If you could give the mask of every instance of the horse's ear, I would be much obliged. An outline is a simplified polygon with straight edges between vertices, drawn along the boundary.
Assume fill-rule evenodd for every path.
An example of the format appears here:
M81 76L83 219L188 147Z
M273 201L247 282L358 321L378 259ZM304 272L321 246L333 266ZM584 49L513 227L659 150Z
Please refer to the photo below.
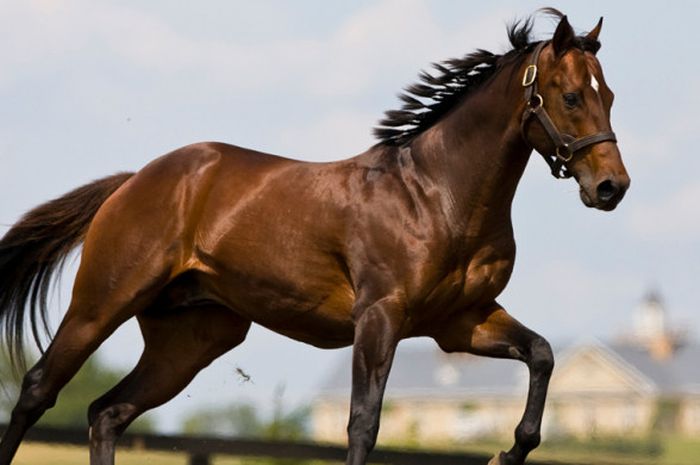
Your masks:
M593 41L598 41L598 39L600 32L602 28L603 21L603 17L600 17L600 18L596 26L586 35L586 39L589 39Z
M556 55L561 56L574 45L575 39L575 32L568 21L567 16L563 15L554 33L552 41L553 47Z

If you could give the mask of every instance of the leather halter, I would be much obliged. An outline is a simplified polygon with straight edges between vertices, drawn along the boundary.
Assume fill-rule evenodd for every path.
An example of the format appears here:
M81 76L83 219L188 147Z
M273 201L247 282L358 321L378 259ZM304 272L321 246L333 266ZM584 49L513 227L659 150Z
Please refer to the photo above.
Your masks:
M542 51L549 42L544 40L537 45L524 72L522 84L525 89L526 108L521 118L521 133L526 142L530 145L526 135L526 126L531 117L535 116L548 134L555 146L555 154L548 154L540 153L551 168L552 175L557 178L568 178L572 176L566 165L573 157L576 152L588 146L607 141L617 142L614 132L606 131L577 138L569 134L560 132L546 111L543 98L538 92L537 77L538 71L537 62Z

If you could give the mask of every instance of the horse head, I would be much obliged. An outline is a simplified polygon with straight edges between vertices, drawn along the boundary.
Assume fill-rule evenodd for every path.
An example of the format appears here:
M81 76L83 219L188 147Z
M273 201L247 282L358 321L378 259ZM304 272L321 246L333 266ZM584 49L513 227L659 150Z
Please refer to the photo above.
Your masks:
M522 121L522 131L526 141L548 161L556 177L574 177L580 186L580 198L586 206L608 211L613 210L622 199L631 181L623 164L610 121L610 113L614 95L605 80L596 54L600 46L598 38L602 25L602 18L591 32L584 36L577 36L565 16L561 15L559 23L551 40L537 44L523 73L523 85L525 89L526 107Z

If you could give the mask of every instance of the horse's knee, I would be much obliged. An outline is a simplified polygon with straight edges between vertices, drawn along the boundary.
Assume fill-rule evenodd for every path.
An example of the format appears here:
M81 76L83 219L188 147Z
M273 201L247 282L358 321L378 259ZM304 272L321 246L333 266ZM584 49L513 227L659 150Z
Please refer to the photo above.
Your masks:
M90 427L91 441L96 442L109 441L113 441L120 436L136 416L136 409L134 405L124 403L102 408L96 400L90 407L88 413Z
M552 349L549 343L543 337L537 337L532 343L530 349L530 357L529 364L533 371L544 374L548 376L552 373L554 366L554 358Z

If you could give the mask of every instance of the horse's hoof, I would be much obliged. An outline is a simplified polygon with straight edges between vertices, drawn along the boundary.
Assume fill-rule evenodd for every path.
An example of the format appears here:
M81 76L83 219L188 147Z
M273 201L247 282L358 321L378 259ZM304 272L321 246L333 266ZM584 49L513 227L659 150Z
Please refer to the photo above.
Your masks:
M487 465L506 465L505 456L506 456L505 452L502 451L496 455L489 461Z

